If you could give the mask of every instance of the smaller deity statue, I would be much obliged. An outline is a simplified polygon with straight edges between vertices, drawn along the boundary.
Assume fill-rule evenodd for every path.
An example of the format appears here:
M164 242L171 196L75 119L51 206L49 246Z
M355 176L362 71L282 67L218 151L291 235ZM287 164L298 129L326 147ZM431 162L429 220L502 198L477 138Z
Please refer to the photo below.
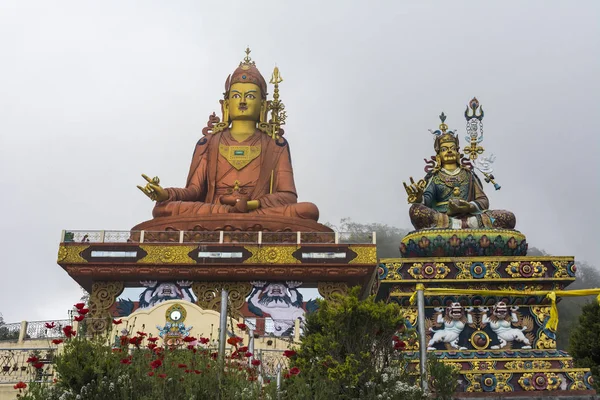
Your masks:
M484 191L480 180L475 173L473 165L460 151L458 135L449 130L445 122L446 117L443 112L440 116L441 122L438 130L432 132L435 136L434 147L436 155L427 162L425 178L416 183L410 177L410 185L404 184L408 197L408 202L412 204L409 212L412 223L416 230L429 229L474 229L481 228L504 229L514 229L516 222L513 212L502 210L489 210L489 201ZM477 144L483 139L471 138L471 144L464 149L473 161L477 159L477 155L483 153L483 148ZM498 190L500 186L493 181L493 175L489 174L492 158L485 158L485 168L478 168L485 178L486 182L492 182ZM476 115L475 111L479 106L477 99L472 99L471 106L474 116L468 116L472 118L483 118L483 113Z
M514 306L510 308L510 315L508 312L508 308L505 302L500 301L493 306L492 315L488 316L489 307L479 307L479 311L483 313L481 321L484 326L488 324L494 333L497 335L500 345L491 346L491 349L501 349L506 347L508 343L515 341L523 343L522 349L531 349L531 341L525 336L524 332L532 330L533 326L533 321L524 319L520 320L517 314L518 306ZM524 325L520 329L512 327L514 324Z
M460 335L468 324L473 324L472 307L464 308L459 302L454 302L444 309L443 307L435 308L436 314L434 314L434 318L436 326L444 326L440 330L428 329L434 334L428 344L428 350L436 350L434 345L438 343L448 343L452 348L465 351L466 347L460 347L458 343Z
M254 287L248 301L250 311L261 317L268 313L273 320L275 336L288 336L293 334L295 320L299 318L303 320L305 312L303 308L303 297L297 288L303 283L299 282L287 281L289 282L283 283L251 282Z

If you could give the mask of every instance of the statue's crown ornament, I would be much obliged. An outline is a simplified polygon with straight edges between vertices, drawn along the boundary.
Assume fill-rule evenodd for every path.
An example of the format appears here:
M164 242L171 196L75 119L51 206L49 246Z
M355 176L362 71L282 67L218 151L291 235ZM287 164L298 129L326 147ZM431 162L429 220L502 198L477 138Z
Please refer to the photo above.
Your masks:
M447 117L443 111L439 116L441 123L438 129L434 131L430 129L430 133L434 135L436 153L438 150L442 143L451 142L455 143L458 147L459 141L458 135L453 131L449 130L448 126L445 122Z
M226 98L233 83L253 83L260 87L261 91L261 97L266 100L267 94L267 84L265 79L257 68L255 63L250 56L251 50L246 47L246 55L232 75L229 75L225 83L225 96Z

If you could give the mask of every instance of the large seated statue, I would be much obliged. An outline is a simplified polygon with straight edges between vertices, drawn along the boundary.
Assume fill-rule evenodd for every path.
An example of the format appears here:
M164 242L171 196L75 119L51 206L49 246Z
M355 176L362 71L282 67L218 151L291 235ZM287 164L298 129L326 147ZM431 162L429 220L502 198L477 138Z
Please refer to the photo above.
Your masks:
M162 188L158 178L151 179L143 175L148 183L144 186L138 186L146 195L157 202L153 210L154 219L139 225L133 229L217 230L330 231L326 227L316 222L319 216L318 208L313 203L298 203L288 142L282 137L283 131L280 127L284 122L283 104L279 100L278 84L282 81L276 67L271 81L275 86L274 101L267 101L267 83L248 54L236 70L226 79L224 98L221 102L223 115L222 121L213 114L209 121L208 127L203 130L204 136L196 144L185 188ZM267 120L270 111L272 117Z
M411 222L416 230L405 237L401 244L401 252L405 255L444 255L448 256L477 255L519 255L526 252L527 246L524 235L514 230L516 222L515 215L508 210L489 210L489 201L484 191L480 180L474 171L475 167L472 163L484 149L476 144L483 138L471 137L471 145L465 147L464 152L472 155L471 160L465 157L460 151L458 135L449 130L442 112L440 128L433 133L435 137L434 144L436 155L427 161L426 176L416 184L411 176L409 184L404 183L408 198L408 202L412 204L409 211ZM480 105L474 98L470 103L473 113L470 117L466 112L467 121L474 118L475 111ZM480 169L487 181L493 181L493 176ZM500 185L494 184L498 190Z

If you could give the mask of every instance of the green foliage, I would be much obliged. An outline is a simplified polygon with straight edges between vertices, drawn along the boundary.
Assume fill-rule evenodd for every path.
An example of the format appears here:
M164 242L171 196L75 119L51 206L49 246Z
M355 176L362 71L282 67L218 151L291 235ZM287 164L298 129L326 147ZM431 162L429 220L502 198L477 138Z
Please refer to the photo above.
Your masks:
M431 355L428 359L427 367L428 369L430 390L435 397L432 397L437 400L451 400L453 397L458 385L458 373L454 366L445 363L439 360L435 355Z
M371 297L363 301L359 301L360 288L353 288L347 296L337 296L329 301L320 300L318 310L307 316L303 340L296 354L291 361L292 366L299 368L301 373L285 381L283 399L289 399L421 399L423 394L414 386L406 383L408 377L403 374L404 364L398 351L394 351L393 336L404 327L404 320L400 307L396 304L388 304L377 302Z
M194 351L186 349L155 351L146 348L134 349L113 349L100 341L75 339L67 342L62 353L55 359L55 370L59 380L53 385L46 383L30 383L28 389L21 399L30 400L74 400L79 399L102 400L115 400L202 399L260 399L274 389L274 384L263 388L256 382L257 371L256 367L248 367L247 359L229 359L223 369L218 368L208 349ZM160 365L154 367L150 364L160 359Z
M569 351L574 360L577 367L586 367L590 369L594 377L600 377L600 307L596 302L592 302L584 306L578 320L578 324L574 326L571 333ZM600 390L600 380L594 383L596 390Z

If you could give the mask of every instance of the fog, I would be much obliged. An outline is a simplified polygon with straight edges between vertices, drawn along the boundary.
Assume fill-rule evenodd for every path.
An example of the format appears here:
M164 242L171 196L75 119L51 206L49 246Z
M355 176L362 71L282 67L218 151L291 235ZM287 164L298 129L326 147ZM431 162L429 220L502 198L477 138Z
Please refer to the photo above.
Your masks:
M151 217L152 202L135 187L144 183L139 174L158 175L165 186L183 187L192 153L211 112L218 111L226 77L237 67L248 44L258 68L268 78L276 64L284 80L279 89L288 114L285 136L290 144L299 200L317 203L323 222L337 222L345 216L359 222L379 222L408 229L410 224L403 180L423 177L424 158L433 155L433 141L428 129L437 129L439 112L445 111L449 127L465 134L464 110L469 99L476 95L485 109L483 148L497 156L493 171L502 190L485 185L491 208L512 210L517 216L517 229L526 234L530 244L555 255L570 255L596 264L599 192L598 141L600 86L600 3L593 1L397 2L302 1L298 2L99 1L5 1L0 2L0 207L2 211L0 311L7 322L61 318L81 294L78 286L56 262L61 229L126 230Z

